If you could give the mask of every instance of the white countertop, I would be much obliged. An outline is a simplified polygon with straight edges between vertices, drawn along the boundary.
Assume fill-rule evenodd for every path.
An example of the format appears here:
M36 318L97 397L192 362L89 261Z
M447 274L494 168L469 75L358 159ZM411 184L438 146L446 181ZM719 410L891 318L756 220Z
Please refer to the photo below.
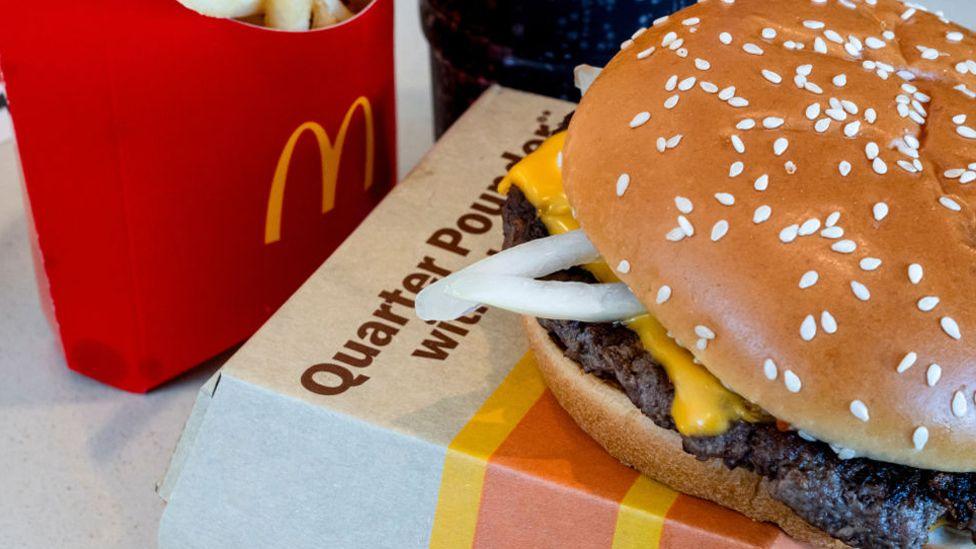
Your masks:
M9 142L0 146L0 377L0 543L0 547L75 547L126 548L155 546L156 531L163 504L154 493L155 483L161 478L199 387L216 368L216 363L206 365L147 395L135 395L112 389L67 370L56 341L39 308L13 146ZM396 20L400 176L413 167L432 142L432 130L427 47L420 31L417 0L396 0ZM976 28L976 2L972 0L931 0L925 4L944 8L949 16Z

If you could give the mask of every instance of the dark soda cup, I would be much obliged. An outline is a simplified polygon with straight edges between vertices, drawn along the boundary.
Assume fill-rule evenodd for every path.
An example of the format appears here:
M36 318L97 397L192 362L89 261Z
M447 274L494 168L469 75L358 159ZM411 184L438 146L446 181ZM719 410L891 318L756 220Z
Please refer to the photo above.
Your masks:
M603 66L638 28L650 26L654 20L692 4L696 0L420 0L421 19L430 50L436 135L440 136L487 87L494 83L559 98L578 100L579 95L573 84L573 68L580 64Z

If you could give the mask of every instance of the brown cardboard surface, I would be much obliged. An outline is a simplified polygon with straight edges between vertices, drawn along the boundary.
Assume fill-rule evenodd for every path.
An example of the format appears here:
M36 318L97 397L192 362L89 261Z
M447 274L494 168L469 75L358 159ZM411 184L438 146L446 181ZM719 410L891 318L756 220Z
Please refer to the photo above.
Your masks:
M436 328L423 323L404 305L392 304L393 313L409 319L404 326L371 316L384 300L377 295L383 290L404 290L404 279L414 274L422 284L431 269L417 268L427 256L439 268L454 270L486 255L487 250L501 246L500 217L470 208L469 203L498 208L497 202L480 198L505 170L504 151L519 154L541 124L554 126L574 107L569 103L494 87L481 98L473 113L460 122L335 253L224 368L223 374L317 405L369 419L373 423L422 436L445 445L470 416L472 403L482 403L525 349L521 333L511 316L495 310L487 314L466 337L441 328L440 332L460 342L445 359L421 358L413 355ZM381 353L365 368L346 367L355 375L369 376L365 382L335 395L318 395L302 386L301 376L316 363L343 364L333 359L347 341L362 342L356 331L372 320L399 329L387 346L370 345ZM444 241L460 237L459 246L471 251L465 256L428 242L433 235ZM330 374L317 374L322 383L335 383L339 380ZM464 231L459 225L480 232Z

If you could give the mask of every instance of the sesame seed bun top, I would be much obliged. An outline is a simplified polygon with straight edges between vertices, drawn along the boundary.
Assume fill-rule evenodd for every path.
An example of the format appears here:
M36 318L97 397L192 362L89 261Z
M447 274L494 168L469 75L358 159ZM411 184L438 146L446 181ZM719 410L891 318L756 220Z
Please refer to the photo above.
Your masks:
M564 154L564 185L582 226L610 265L629 265L619 275L675 338L731 389L808 434L835 445L840 453L942 471L976 471L976 221L973 210L976 174L976 39L971 32L895 0L705 0L634 36L591 86L572 121Z

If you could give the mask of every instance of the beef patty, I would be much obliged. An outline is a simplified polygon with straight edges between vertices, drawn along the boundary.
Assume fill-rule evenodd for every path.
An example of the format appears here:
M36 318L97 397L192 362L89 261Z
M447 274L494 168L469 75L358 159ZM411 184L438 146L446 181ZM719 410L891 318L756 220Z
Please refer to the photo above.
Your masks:
M771 495L813 525L848 544L859 547L922 547L932 527L939 519L976 537L976 473L952 474L907 467L864 458L840 459L827 443L802 439L796 432L779 430L774 424L738 422L723 435L708 437L682 436L684 450L702 460L721 459L728 468L742 467L767 478ZM642 412L661 428L676 430L671 414L674 389L663 367L649 355L634 332L619 324L538 319L555 343L586 371L617 385ZM504 208L504 244L506 248L549 235L535 208L517 187L512 187ZM591 274L579 268L557 273L553 278L596 283Z

